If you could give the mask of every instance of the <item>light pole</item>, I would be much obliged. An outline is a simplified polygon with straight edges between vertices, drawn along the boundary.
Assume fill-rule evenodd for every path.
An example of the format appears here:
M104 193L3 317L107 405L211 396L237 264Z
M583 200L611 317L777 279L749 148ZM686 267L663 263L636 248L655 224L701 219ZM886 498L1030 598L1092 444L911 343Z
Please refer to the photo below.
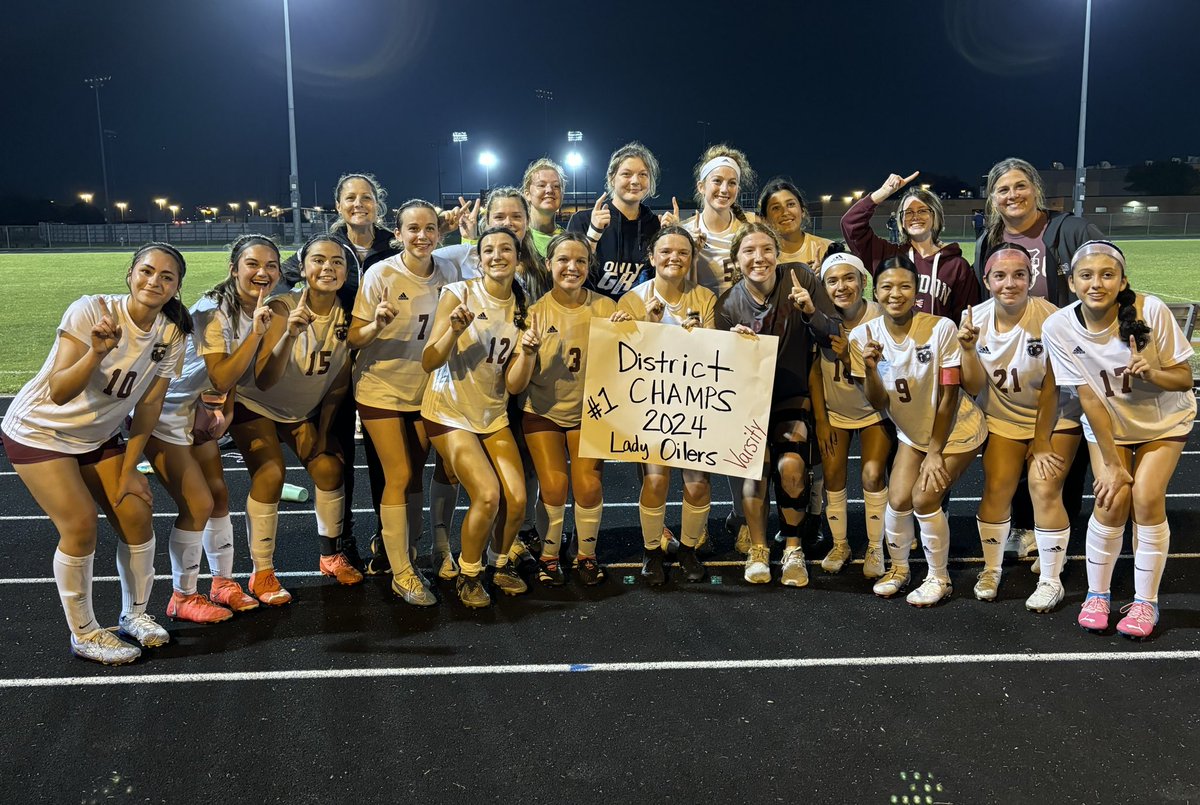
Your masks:
M572 168L572 203L576 210L578 206L577 193L577 169L582 163L582 157L578 152L574 150L567 154L566 161L568 166ZM567 139L568 143L578 143L582 141L582 132L575 130L569 130L567 133Z
M583 162L582 157L578 152L572 151L566 155L566 163L572 170L572 205L578 210L577 189L577 169Z
M247 204L249 210L247 220L249 220L256 212L257 207L259 206L257 201L248 201Z
M160 216L161 218L168 200L169 199L162 197L158 198L154 198L153 201L157 206L160 212Z
M240 207L240 203L236 202L228 203L228 207L232 210L233 214L233 221L236 223L238 219L238 214Z
M168 209L171 213L172 218L172 222L176 221L177 214L180 209L180 205L173 205L169 205Z
M535 89L535 97L543 102L544 112L544 138L548 144L549 139L548 112L548 108L549 102L553 100L553 91L545 89Z
M292 64L290 34L290 21L288 0L283 0L285 44L290 148L290 172L289 181L294 230L293 245L301 245L301 217L294 102Z
M1086 171L1084 161L1084 153L1088 83L1090 40L1091 0L1086 0L1084 41L1082 71L1082 77L1077 149L1075 195L1073 211L1076 216L1083 216L1083 204L1085 196Z
M463 143L468 140L467 132L462 131L454 131L452 134L452 141L458 145L459 151L460 175L460 196L464 195L463 166Z
M121 222L124 223L125 215L126 211L129 206L127 202L119 202L121 201L115 203L116 208L119 210L120 214Z
M702 144L701 148L702 152L708 147L708 128L710 124L708 121L700 120L695 121L701 126L702 138Z
M479 156L479 164L485 168L485 189L490 191L490 170L497 165L498 160L495 154L490 151L482 151Z
M104 222L108 223L108 207L109 201L107 171L104 137L104 131L102 123L100 100L100 88L111 80L110 76L86 78L85 84L93 89L95 94L100 144L100 150L104 191Z

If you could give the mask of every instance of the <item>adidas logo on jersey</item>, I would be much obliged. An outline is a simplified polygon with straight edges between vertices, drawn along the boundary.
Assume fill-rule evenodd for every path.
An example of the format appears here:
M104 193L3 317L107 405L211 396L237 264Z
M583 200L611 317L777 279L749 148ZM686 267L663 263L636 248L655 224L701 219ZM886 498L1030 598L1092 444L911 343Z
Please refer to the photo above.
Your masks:
M409 298L406 293L402 291L398 298L397 297L397 301L409 301Z
M550 325L546 332L549 334L553 333L557 334L559 331L554 325Z
M977 354L990 354L990 349L985 345L978 347Z
M488 318L486 314L486 312L481 311L476 317L476 319L481 320L488 320Z
M1076 346L1074 349L1072 354L1077 355L1084 355L1086 354L1080 346Z

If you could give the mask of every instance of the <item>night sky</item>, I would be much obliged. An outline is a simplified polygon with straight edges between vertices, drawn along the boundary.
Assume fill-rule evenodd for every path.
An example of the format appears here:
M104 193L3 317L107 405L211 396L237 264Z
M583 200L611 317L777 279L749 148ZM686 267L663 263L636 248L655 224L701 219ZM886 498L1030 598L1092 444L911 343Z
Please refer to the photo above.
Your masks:
M1084 15L1084 0L931 0L900 2L544 2L483 3L452 0L291 0L302 204L329 206L335 177L346 171L372 171L389 187L392 202L438 192L437 154L446 192L459 189L458 151L450 143L451 130L466 130L465 178L468 189L483 185L477 154L487 146L501 159L491 181L518 182L527 161L546 152L562 162L567 129L581 130L590 187L596 188L612 148L638 138L658 154L664 174L656 207L691 191L691 173L704 141L727 141L746 151L759 177L788 173L811 195L875 188L890 171L957 174L972 184L996 159L1017 154L1040 166L1074 162ZM95 101L85 77L111 75L102 94L112 201L125 200L141 218L155 195L165 195L186 208L235 201L286 204L288 149L282 0L124 0L118 3L71 2L16 3L6 9L2 43L6 124L0 129L1 191L72 201L79 191L101 192ZM1196 103L1200 3L1190 0L1094 0L1087 161L1120 163L1200 153L1200 103ZM534 89L553 90L547 121Z

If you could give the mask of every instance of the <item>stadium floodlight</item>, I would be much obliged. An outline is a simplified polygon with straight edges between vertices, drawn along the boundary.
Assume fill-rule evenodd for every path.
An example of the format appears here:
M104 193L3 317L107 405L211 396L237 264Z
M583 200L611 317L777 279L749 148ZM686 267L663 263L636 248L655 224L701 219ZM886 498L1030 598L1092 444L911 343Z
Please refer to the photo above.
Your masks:
M125 214L129 206L127 202L119 201L114 203L118 211L119 209L121 221L124 222Z
M173 223L176 219L177 215L180 209L180 206L176 204L171 204L168 208L171 213Z
M464 131L454 131L452 134L452 141L458 145L459 151L460 179L460 196L464 194L463 166L463 143L468 140L468 134Z
M824 203L829 203L832 199L832 195L828 194L820 195L820 200Z
M498 164L498 158L492 151L484 151L479 154L478 160L480 165L485 168L485 188L490 190L490 170Z
M91 204L95 194L88 192L84 192L78 194L79 199L85 204Z
M452 134L452 141L455 143L460 143L468 141L468 136L466 132L458 131L454 131Z
M247 203L250 213L248 213L252 216L255 214L256 210L259 205L257 201L248 201Z
M566 162L568 166L574 170L581 166L583 162L582 156L577 152L573 151L566 156Z
M572 204L577 207L577 170L583 163L583 156L577 151L572 151L565 156L566 165L572 169ZM569 132L569 136L572 134L580 134L577 132ZM577 138L574 142L579 142Z
M567 131L567 142L580 142L582 139L582 132L578 131Z

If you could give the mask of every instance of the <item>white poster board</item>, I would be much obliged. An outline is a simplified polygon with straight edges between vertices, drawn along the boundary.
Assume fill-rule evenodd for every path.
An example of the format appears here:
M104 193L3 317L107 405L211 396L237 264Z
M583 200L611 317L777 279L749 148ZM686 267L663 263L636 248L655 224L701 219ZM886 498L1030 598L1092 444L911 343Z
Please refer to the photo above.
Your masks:
M747 478L760 478L766 447L778 338L773 336L752 337L697 327L690 332L679 326L629 321L616 323L595 317L591 322L579 453L584 457L643 462Z

